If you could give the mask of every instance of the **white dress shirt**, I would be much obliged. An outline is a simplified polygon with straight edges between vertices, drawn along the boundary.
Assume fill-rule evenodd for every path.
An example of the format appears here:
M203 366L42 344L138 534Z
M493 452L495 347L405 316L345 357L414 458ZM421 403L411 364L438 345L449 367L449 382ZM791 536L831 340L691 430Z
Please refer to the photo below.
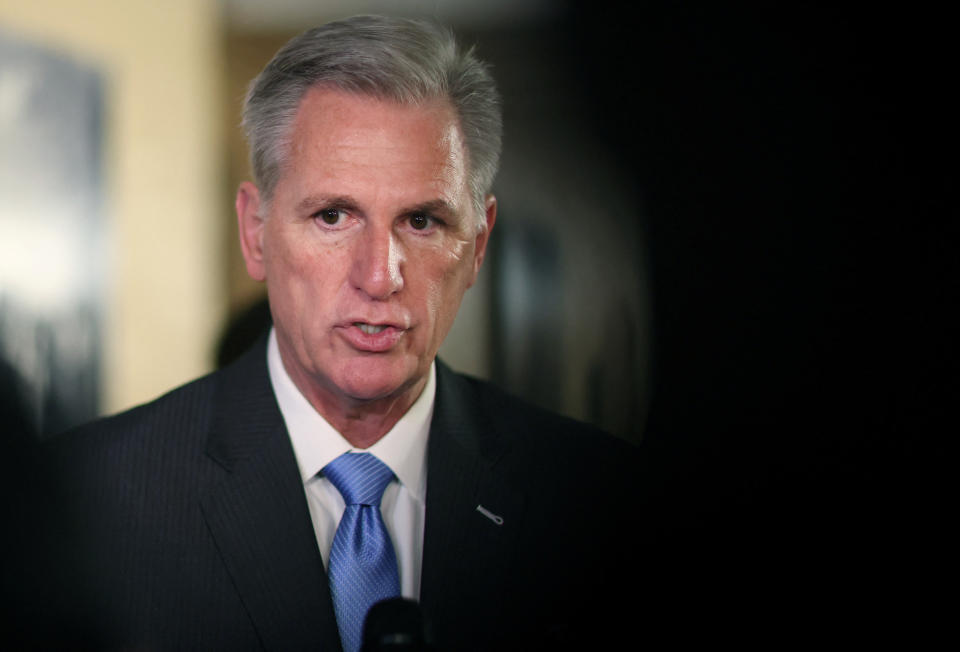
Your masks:
M426 447L435 398L435 365L431 365L427 383L422 393L411 407L387 434L368 449L356 449L318 413L298 389L285 369L280 355L275 332L270 330L267 355L270 380L291 440L304 486L308 505L324 566L328 567L330 551L335 532L345 508L344 500L334 485L321 474L322 468L343 453L357 451L370 452L391 468L396 477L385 489L381 504L381 512L397 556L402 596L415 600L419 599L422 558L426 486Z

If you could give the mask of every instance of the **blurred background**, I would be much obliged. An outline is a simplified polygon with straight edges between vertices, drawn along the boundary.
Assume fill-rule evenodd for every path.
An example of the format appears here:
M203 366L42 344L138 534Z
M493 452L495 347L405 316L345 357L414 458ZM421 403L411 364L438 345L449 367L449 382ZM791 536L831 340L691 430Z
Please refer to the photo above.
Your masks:
M232 204L237 184L250 177L246 146L239 128L241 101L247 84L284 42L304 28L360 11L436 17L451 24L491 62L505 97L506 145L496 191L502 208L489 265L465 304L441 355L458 370L495 380L541 404L638 441L645 423L650 314L641 221L641 193L610 150L598 143L594 109L584 103L583 71L568 71L570 7L550 2L317 2L183 1L158 6L137 2L44 2L28 5L3 4L0 91L3 136L2 253L0 345L28 405L30 422L44 435L144 402L225 362L247 342L250 328L262 327L264 290L247 277L239 250Z
M920 537L926 504L917 452L944 441L946 408L956 396L955 332L944 316L957 294L951 242L957 227L946 206L948 97L946 22L921 4L908 13L849 3L636 2L628 9L546 0L392 2L208 0L0 1L0 353L5 360L5 396L23 395L27 427L44 434L143 402L218 366L248 324L262 324L262 288L246 279L231 205L237 183L250 176L238 123L243 88L283 42L306 27L355 13L374 12L436 17L450 24L491 63L504 96L505 148L495 191L501 203L491 254L441 354L456 369L488 378L546 407L592 422L647 449L651 472L677 521L676 545L697 548L693 558L776 549L769 542L792 541L803 554L789 556L797 576L827 559L863 576L878 546Z

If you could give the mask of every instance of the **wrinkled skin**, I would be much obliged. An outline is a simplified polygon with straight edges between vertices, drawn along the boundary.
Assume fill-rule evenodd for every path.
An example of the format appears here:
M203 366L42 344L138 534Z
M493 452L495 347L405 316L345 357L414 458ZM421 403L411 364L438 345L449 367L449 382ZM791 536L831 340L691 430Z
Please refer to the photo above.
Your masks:
M469 193L467 159L455 114L444 101L408 106L320 87L306 93L294 122L287 164L267 205L252 183L241 184L236 202L243 252L250 277L266 283L282 360L293 381L314 407L356 447L366 448L385 434L416 399L425 385L431 362L453 323L464 293L475 282L496 217L496 200L488 195L484 214L479 220Z

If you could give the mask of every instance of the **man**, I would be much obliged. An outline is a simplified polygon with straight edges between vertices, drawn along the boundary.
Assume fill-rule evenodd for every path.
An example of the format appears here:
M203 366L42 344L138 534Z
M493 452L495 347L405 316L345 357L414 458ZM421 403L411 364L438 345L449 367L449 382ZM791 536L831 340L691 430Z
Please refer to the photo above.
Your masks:
M478 381L459 376L435 359L465 292L476 280L498 212L491 190L500 148L500 111L494 84L486 68L440 27L397 18L357 17L305 32L282 49L251 86L243 114L257 183L242 183L235 200L243 252L250 276L266 284L274 326L267 337L230 367L185 386L147 405L83 428L57 445L65 486L73 497L81 525L82 585L116 643L152 649L359 649L366 610L377 600L399 595L418 602L437 650L599 645L625 626L635 585L638 470L633 449L588 427L532 408ZM377 489L361 500L349 484L359 468L376 475Z

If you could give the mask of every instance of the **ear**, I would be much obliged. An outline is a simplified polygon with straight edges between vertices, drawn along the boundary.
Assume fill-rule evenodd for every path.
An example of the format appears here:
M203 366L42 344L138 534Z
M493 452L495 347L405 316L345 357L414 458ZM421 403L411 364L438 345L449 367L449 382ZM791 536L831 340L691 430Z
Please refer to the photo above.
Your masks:
M265 220L266 216L261 214L262 206L257 188L252 182L242 182L238 189L235 203L241 247L249 276L257 281L264 281L266 276L263 247L263 239Z
M473 276L470 282L470 287L474 284L485 257L486 249L489 242L490 235L494 227L496 221L497 207L497 201L494 195L486 195L485 202L485 228L480 229L476 237L474 256L474 263Z

